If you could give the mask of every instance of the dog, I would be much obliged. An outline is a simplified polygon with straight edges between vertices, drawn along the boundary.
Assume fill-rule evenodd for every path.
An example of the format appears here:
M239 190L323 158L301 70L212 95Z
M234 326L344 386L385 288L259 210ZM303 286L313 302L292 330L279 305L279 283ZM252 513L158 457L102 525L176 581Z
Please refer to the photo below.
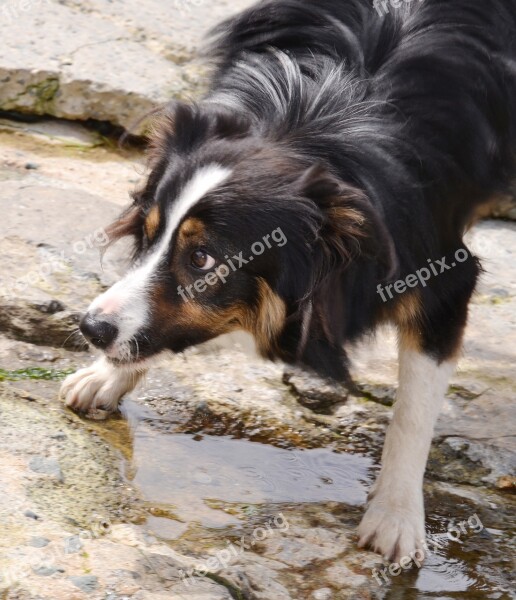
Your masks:
M135 264L123 279L93 301L79 327L87 340L103 352L100 360L66 379L61 393L68 407L83 413L99 408L115 412L122 396L133 389L152 357L166 350L177 352L240 328L251 333L262 356L298 365L335 381L350 382L347 347L385 321L395 324L399 339L399 383L393 417L386 435L381 468L358 531L360 543L395 561L419 548L425 537L422 483L434 426L459 355L470 301L481 267L462 239L479 206L508 189L516 165L516 0L422 0L398 3L351 0L265 0L217 27L209 51L216 63L210 90L198 103L173 102L158 114L149 152L150 174L131 205L107 231L112 241L128 235L135 239ZM286 243L273 243L272 231Z

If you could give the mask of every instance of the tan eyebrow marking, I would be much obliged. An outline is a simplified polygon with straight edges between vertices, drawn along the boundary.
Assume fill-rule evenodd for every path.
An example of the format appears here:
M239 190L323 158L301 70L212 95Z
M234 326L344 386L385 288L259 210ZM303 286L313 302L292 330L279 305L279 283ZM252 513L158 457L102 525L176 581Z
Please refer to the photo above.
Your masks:
M151 240L154 238L158 230L160 223L160 213L158 205L154 205L146 217L144 226L147 237Z
M186 219L179 229L179 237L182 239L195 237L199 238L203 238L205 233L205 226L203 222L196 218L193 217Z

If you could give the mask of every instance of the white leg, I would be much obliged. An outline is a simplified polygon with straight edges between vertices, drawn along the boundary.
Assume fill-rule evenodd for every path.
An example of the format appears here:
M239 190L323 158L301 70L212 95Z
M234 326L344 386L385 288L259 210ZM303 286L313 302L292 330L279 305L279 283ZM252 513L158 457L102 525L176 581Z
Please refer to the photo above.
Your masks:
M393 418L387 432L383 451L381 472L370 496L370 502L358 530L360 546L369 546L389 560L398 561L418 548L422 548L425 537L423 494L422 490L423 478L435 424L442 405L450 377L455 367L455 361L438 364L433 358L414 350L400 349L399 384Z
M103 357L98 360L89 367L80 370L66 378L61 388L60 395L66 405L78 412L85 413L91 418L100 419L105 418L111 413L117 410L119 402L124 395L133 390L141 377L145 373L145 369L138 370L126 366L120 367L115 366Z

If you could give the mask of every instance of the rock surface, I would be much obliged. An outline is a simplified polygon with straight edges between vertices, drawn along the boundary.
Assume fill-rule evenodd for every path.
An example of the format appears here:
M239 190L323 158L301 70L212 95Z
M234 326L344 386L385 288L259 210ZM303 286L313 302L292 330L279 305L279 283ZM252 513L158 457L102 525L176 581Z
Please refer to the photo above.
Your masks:
M194 52L200 45L207 30L219 21L249 4L249 0L211 2L207 11L203 0L146 1L124 0L123 7L108 0L61 1L55 0L29 0L8 3L0 10L0 110L52 116L75 120L92 119L114 123L125 128L138 130L138 122L155 107L174 98L189 96L202 86L206 69L194 61Z

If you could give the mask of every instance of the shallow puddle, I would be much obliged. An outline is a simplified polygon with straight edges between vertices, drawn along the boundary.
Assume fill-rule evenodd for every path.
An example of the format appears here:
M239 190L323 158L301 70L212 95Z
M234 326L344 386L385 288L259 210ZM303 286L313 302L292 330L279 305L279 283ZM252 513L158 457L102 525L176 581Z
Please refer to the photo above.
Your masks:
M370 458L358 455L336 453L329 449L297 450L280 448L243 439L179 433L164 433L152 427L152 416L140 414L140 419L135 418L134 405L127 403L123 407L133 425L133 444L132 461L126 465L126 476L136 485L155 512L165 512L181 523L193 523L202 527L223 527L240 523L238 509L231 510L230 506L296 503L322 503L332 501L354 506L362 505L365 501L370 480L369 471L373 463Z
M274 506L286 506L300 514L310 506L328 512L328 503L338 503L344 507L362 507L365 503L368 488L374 475L374 464L370 456L336 453L329 449L296 450L280 448L243 439L183 433L164 430L159 416L130 401L125 401L122 411L130 427L132 451L123 465L124 477L140 490L147 515L146 523L142 525L146 532L173 545L179 541L192 543L192 550L196 552L196 541L222 540L247 526L260 510L274 510ZM469 526L459 540L450 539L446 533L451 519L467 519L475 514L475 509L468 501L461 502L455 497L445 496L428 508L428 524L431 537L437 544L422 568L402 572L399 576L384 576L377 585L386 592L385 598L415 600L431 598L450 599L511 598L510 592L504 590L507 579L503 574L505 569L502 549L508 541L508 533L485 527ZM497 553L502 559L492 557L500 539L504 541ZM118 422L118 436L126 424ZM307 579L316 576L307 572Z

